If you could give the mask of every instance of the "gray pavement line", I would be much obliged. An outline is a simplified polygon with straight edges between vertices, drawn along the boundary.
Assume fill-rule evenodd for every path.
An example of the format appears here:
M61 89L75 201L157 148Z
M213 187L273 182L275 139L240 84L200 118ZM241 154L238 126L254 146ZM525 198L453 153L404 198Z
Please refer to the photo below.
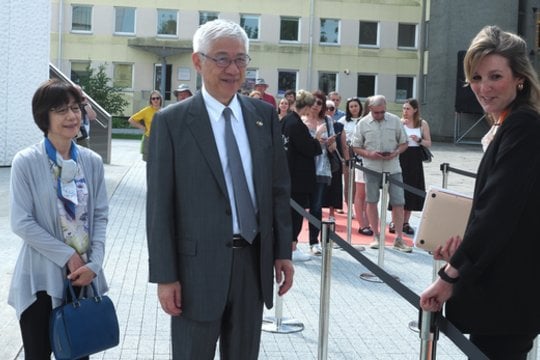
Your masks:
M400 296L408 302L421 313L419 304L421 298L413 291L361 253L360 251L343 239L333 231L329 231L329 237L351 256L370 271ZM472 356L473 359L488 360L480 350L448 320L439 313L437 324L442 332L467 356ZM304 217L313 225L320 229L321 222L303 209L298 203L291 199L290 201L291 207Z

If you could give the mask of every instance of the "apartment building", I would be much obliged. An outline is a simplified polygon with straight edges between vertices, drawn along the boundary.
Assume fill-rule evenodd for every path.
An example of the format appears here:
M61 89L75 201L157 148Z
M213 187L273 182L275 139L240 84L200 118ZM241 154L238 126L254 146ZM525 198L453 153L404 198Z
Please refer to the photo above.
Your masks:
M390 103L390 109L398 112L404 99L416 96L422 53L420 46L422 2L411 0L279 0L262 2L239 0L199 0L190 2L169 0L148 1L136 0L112 1L96 0L68 1L54 0L51 5L51 62L76 81L87 74L87 67L96 68L103 63L115 86L122 87L129 104L124 115L128 116L146 104L151 90L156 89L163 91L167 103L175 101L172 92L182 82L194 89L199 89L202 83L191 62L191 39L198 26L211 19L224 18L238 22L246 31L250 39L250 55L252 59L247 70L246 91L252 86L256 78L263 77L269 85L269 92L280 98L286 89L320 89L326 92L337 89L344 98L356 96L364 98L375 93L385 94Z

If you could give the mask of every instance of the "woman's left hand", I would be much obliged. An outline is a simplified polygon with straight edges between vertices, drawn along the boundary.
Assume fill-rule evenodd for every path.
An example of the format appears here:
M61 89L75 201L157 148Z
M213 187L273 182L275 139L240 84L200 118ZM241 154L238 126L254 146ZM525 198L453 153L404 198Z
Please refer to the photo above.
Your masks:
M90 284L94 278L95 277L95 273L86 266L82 266L73 272L69 274L67 278L72 281L72 285L77 286L86 286Z

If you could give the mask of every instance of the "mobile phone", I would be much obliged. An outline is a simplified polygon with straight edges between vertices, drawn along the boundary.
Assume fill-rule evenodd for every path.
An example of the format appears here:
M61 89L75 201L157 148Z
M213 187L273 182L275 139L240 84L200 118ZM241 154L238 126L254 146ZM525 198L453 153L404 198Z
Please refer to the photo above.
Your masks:
M390 155L392 153L390 152L378 152L381 156L385 156L385 157Z

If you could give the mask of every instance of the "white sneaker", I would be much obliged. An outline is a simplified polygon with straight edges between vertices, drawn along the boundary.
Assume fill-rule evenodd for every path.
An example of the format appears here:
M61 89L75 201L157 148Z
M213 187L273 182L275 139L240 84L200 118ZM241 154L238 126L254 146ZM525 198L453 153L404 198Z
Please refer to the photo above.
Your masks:
M292 260L296 262L300 262L312 260L310 255L303 252L298 248L292 252Z
M320 245L321 244L315 244L311 245L311 253L318 256L322 255L322 249Z

